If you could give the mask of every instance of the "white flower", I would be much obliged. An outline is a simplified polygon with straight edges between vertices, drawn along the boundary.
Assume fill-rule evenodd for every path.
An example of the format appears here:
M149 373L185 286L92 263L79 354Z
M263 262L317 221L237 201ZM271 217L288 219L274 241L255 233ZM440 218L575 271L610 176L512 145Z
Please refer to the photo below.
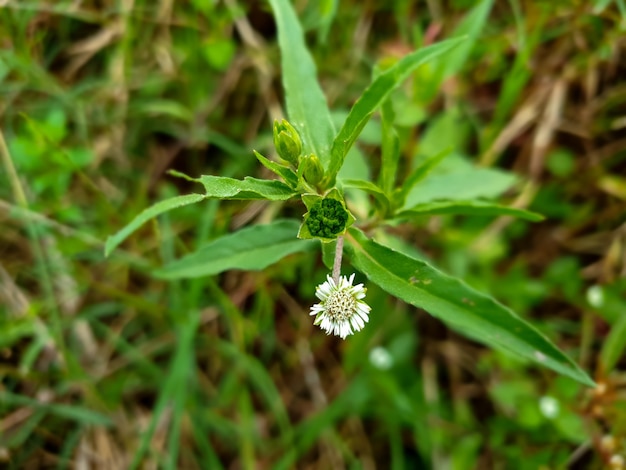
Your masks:
M333 333L344 339L353 332L361 330L368 321L368 315L371 309L369 305L362 301L365 296L367 290L362 284L352 285L355 275L353 273L349 279L345 276L340 276L338 284L328 275L327 281L316 287L316 296L322 301L311 307L310 315L316 315L314 324L319 326L329 334Z

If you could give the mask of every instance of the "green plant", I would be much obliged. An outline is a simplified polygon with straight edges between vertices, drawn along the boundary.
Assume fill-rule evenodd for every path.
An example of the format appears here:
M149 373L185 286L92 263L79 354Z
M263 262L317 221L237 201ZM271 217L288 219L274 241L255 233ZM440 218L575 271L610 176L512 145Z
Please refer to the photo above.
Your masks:
M427 262L390 248L374 240L370 234L385 227L420 216L433 214L510 215L533 221L542 220L538 214L477 198L489 194L492 198L510 185L509 178L492 171L465 166L465 173L451 172L427 184L427 178L449 153L445 150L429 155L409 171L406 178L399 178L399 159L390 101L392 91L420 66L431 65L437 78L430 83L440 82L467 54L467 37L454 38L418 50L376 71L374 79L351 109L340 129L336 132L325 98L316 79L316 70L294 10L288 1L272 0L282 54L283 78L289 120L274 124L274 141L278 154L286 163L273 161L255 152L257 159L284 181L247 177L242 180L216 176L189 177L178 173L173 174L202 185L206 192L171 198L149 207L119 232L107 240L105 251L107 255L129 235L149 219L175 208L203 201L209 198L280 201L301 197L308 210L298 232L301 239L321 239L326 265L333 268L334 284L340 284L339 271L344 237L351 264L387 292L438 317L455 329L481 342L534 361L587 385L595 385L586 373L531 325L492 298L478 292L460 280L442 273ZM277 220L223 236L202 249L164 266L153 275L170 280L214 274L229 269L262 269L284 256L311 249L311 240L295 240L295 221ZM345 178L341 172L350 164L350 150L374 112L380 109L382 121L382 143L381 170L376 180ZM348 191L359 190L374 197L371 207L368 199L363 199L357 213L366 215L365 220L357 220L350 211ZM484 16L491 2L483 2L477 12ZM455 183L467 192L453 193L449 187Z

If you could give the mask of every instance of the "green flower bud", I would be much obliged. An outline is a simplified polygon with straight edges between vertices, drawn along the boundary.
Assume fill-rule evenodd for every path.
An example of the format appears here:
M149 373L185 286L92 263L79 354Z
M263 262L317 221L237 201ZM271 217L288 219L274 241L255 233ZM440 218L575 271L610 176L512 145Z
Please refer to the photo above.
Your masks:
M321 182L324 176L324 170L322 165L319 159L316 155L313 154L306 156L304 156L300 164L303 166L302 174L304 178L309 184L316 185Z
M294 165L298 165L298 160L302 151L302 144L300 136L294 127L287 121L284 119L281 121L275 120L273 127L273 139L276 150L279 156L284 160Z
M322 238L330 239L334 238L346 228L346 223L348 220L348 213L341 202L330 198L320 199L309 211L309 216L306 221L306 225L311 235Z
M302 200L309 211L304 216L304 220L301 226L297 238L306 239L318 238L323 242L330 242L336 239L340 235L344 234L349 227L355 222L355 218L346 207L342 196L336 187L323 196L316 194L302 194Z

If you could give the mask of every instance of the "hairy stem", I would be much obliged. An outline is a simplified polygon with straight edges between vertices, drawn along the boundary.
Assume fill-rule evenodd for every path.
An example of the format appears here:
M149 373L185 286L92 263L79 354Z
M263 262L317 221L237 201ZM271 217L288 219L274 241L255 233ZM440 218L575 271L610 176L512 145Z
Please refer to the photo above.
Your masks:
M336 285L339 283L339 278L341 270L341 265L343 252L344 238L343 236L339 236L337 239L335 254L333 269L333 273L332 275Z

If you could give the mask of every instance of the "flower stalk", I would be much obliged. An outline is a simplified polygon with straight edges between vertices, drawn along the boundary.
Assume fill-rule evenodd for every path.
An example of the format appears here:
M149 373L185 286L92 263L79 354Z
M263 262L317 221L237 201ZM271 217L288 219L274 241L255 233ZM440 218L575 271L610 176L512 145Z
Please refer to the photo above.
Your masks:
M336 245L334 262L333 266L332 277L335 283L335 284L339 284L339 280L341 269L342 256L343 256L344 237L340 235L337 239Z

